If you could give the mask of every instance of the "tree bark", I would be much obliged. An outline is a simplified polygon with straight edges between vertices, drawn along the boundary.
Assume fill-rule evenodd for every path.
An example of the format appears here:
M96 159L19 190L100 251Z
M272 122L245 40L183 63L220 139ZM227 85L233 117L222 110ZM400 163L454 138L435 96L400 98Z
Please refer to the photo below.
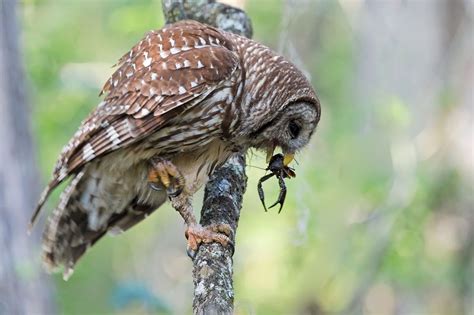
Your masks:
M234 296L232 275L233 273L233 248L223 246L217 243L201 244L193 262L194 266L193 273L194 290L193 309L194 314L233 314ZM222 166L215 171L206 187L200 223L204 226L212 224L228 224L232 230L231 238L235 247L235 237L242 204L242 197L246 189L247 179L245 172L245 152L235 154ZM251 38L252 34L251 22L244 11L212 0L162 0L164 15L167 23L171 23L185 19L191 19L215 26L221 29Z
M162 0L162 5L166 23L173 23L181 20L190 19L214 26L226 31L232 32L246 37L251 38L253 33L252 29L251 22L246 13L240 9L211 0Z
M233 274L233 247L224 247L218 243L201 245L194 260L193 278L194 290L193 310L195 314L233 314L233 307L234 295L232 278ZM243 194L246 188L247 178L245 174L245 159L243 154L235 154L221 167L215 171L205 190L204 204L201 213L201 224L204 226L212 224L229 224L232 229L232 241L235 245L235 235L240 215Z
M30 239L26 232L29 215L33 208L39 187L39 178L35 163L34 149L30 129L29 111L27 101L24 74L21 55L18 42L19 34L16 16L16 0L2 0L0 7L0 153L1 160L0 167L0 314L49 314L53 312L48 281L41 275L33 248L39 248L38 235L33 235Z

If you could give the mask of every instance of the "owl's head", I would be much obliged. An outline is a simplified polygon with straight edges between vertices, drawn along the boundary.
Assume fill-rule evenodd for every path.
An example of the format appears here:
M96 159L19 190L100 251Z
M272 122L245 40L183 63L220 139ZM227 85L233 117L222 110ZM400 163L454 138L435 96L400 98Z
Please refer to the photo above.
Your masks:
M287 165L293 160L294 154L305 146L309 141L314 132L319 121L320 116L319 103L314 103L310 101L302 101L293 102L282 108L280 112L271 119L267 121L256 130L249 135L249 139L252 147L263 150L267 152L267 162L271 157L278 146L285 156L283 164Z
M308 143L318 124L321 112L319 101L314 90L305 75L290 62L276 54L266 47L255 42L251 42L253 54L247 55L244 61L248 75L245 84L248 90L244 97L244 102L243 106L247 115L243 124L245 131L247 144L252 147L267 151L267 161L272 156L276 147L280 147L285 157L284 162L285 166L291 162L295 153L301 149Z

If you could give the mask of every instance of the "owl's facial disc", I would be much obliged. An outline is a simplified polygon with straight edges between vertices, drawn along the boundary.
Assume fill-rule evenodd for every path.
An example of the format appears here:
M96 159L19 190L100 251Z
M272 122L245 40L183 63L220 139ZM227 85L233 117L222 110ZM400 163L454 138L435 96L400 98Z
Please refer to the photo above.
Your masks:
M286 167L294 158L294 154L305 146L309 141L316 127L319 120L319 108L307 102L296 102L290 104L277 116L260 128L259 133L256 137L255 146L260 149L264 149L267 153L267 161L272 157L276 147L280 147L284 156L284 163Z

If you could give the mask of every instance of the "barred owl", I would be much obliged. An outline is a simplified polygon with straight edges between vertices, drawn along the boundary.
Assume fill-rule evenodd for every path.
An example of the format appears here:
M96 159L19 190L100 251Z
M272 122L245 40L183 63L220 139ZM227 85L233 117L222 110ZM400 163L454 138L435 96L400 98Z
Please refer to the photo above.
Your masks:
M68 178L70 182L61 195L59 204L50 216L43 235L43 259L48 268L63 266L66 277L71 273L75 264L85 251L105 234L125 231L145 218L169 199L183 217L187 226L188 245L195 248L201 241L218 241L225 244L229 239L217 229L203 228L196 222L189 199L207 180L209 175L235 151L245 152L250 147L271 152L279 146L285 156L285 165L291 162L294 153L307 144L320 118L320 106L316 94L308 81L296 67L264 46L252 40L193 21L181 21L156 31L150 31L144 38L119 60L117 69L102 89L103 100L84 121L61 153L55 167L52 179L40 197L37 208L31 220L31 227L51 191Z

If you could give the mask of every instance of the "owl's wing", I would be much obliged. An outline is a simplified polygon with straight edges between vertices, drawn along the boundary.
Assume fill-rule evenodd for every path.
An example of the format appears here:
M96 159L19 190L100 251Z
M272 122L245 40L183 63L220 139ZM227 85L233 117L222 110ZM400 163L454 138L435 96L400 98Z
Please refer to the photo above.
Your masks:
M31 219L32 226L42 206L52 190L72 173L76 172L86 163L98 157L141 140L164 125L163 124L196 104L201 100L222 87L229 84L229 80L240 64L233 45L218 29L193 21L183 21L157 31L150 31L144 38L119 60L118 68L105 85L101 93L105 95L104 100L81 125L78 131L64 148L56 165L51 181L41 195L37 208Z
M86 166L76 174L70 184L64 191L61 197L62 202L55 209L51 215L43 235L43 261L48 270L55 270L60 265L64 266L64 274L65 280L71 274L76 263L88 249L107 233L113 234L122 232L127 230L144 219L156 209L156 206L151 206L145 203L141 203L135 198L129 202L127 206L120 211L113 212L106 222L95 228L91 228L89 224L89 212L84 210L84 206L81 200L84 193L93 178L87 175Z

